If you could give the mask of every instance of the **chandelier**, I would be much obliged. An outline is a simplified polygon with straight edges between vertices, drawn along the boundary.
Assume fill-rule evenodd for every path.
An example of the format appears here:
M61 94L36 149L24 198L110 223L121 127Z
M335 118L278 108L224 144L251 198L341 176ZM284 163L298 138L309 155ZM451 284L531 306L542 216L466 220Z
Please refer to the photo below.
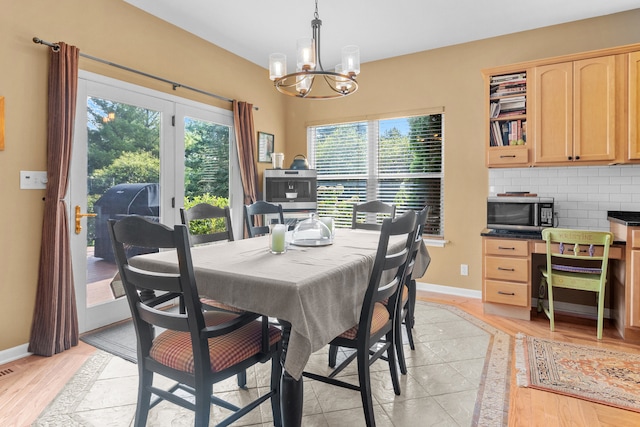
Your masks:
M305 38L297 40L296 72L287 74L286 65L286 55L281 53L274 53L269 56L269 74L277 90L286 95L310 99L330 99L350 95L358 89L356 78L360 71L360 64L359 47L351 45L342 48L342 62L335 66L334 71L328 71L323 68L320 57L320 29L322 22L319 18L318 11L318 1L316 0L314 18L311 22L312 32L312 38Z

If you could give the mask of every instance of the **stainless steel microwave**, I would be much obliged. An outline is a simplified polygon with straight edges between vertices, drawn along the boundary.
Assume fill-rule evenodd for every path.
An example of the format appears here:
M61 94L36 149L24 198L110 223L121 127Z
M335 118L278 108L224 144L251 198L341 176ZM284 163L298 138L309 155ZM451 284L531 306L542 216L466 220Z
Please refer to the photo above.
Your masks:
M554 226L554 198L498 196L487 198L487 228L493 229L504 230L539 231L545 228Z

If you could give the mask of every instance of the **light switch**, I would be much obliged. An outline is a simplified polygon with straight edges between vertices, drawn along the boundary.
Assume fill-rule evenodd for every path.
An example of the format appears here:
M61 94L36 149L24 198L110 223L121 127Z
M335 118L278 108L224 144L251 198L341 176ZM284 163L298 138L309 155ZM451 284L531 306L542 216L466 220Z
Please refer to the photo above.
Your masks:
M20 171L20 189L46 189L47 177L47 171Z

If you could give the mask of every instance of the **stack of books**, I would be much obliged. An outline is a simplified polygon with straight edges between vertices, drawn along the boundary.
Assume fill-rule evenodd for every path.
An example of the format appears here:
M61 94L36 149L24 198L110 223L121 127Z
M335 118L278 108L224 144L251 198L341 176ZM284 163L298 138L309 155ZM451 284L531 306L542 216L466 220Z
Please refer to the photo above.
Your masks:
M526 92L526 73L517 73L491 77L490 86L490 98L496 98L510 95L525 94Z
M490 146L501 146L518 145L526 143L526 120L512 120L514 121L499 122L497 121L491 122Z
M526 73L516 73L512 74L499 76L492 76L490 84L490 100L492 98L490 116L492 118L499 118L525 114L526 112Z

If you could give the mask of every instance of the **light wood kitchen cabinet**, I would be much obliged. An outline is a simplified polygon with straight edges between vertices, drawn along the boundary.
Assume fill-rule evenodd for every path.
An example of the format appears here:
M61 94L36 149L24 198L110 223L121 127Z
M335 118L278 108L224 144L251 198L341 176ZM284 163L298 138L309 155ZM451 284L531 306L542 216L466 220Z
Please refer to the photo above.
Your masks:
M529 149L526 142L527 136L527 100L528 96L527 81L528 70L516 70L503 73L498 72L490 75L485 75L485 89L487 96L487 115L488 119L486 131L488 143L486 161L487 167L522 167L530 164Z
M533 135L528 134L533 141L535 165L564 164L608 164L616 161L616 129L617 121L616 59L615 55L606 56L534 67L532 83L534 96L533 111L529 114L533 127Z
M629 96L628 107L629 121L627 155L627 160L640 160L640 52L628 53L628 92Z
M507 239L488 237L483 237L483 293L484 311L489 314L495 314L529 320L530 316L530 304L531 296L529 244L527 240Z

